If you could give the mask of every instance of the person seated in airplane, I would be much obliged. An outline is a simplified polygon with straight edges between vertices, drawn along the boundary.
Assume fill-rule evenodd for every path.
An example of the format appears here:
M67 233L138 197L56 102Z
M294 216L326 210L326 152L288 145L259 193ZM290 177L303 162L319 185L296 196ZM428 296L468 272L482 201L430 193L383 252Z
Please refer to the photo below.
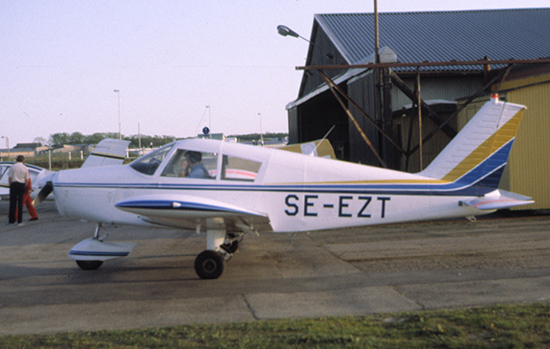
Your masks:
M207 170L202 163L202 153L195 151L188 151L185 153L185 157L189 163L190 169L188 177L191 178L211 178Z
M187 157L185 157L181 160L180 164L180 168L178 174L179 177L186 177L189 175L190 171L190 166Z

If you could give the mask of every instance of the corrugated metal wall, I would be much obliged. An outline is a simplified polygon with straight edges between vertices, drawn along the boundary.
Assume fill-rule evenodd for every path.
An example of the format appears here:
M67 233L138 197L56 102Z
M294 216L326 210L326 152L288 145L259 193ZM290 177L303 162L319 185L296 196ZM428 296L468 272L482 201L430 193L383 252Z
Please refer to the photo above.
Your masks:
M425 76L421 75L421 96L423 100L430 100L437 99L453 101L464 96L469 96L482 87L482 79L479 75L475 76L462 76L458 77L440 76L436 77L432 76ZM422 165L422 169L420 167L420 160L418 151L409 158L409 164L407 169L405 166L405 155L399 158L400 165L398 169L411 172L418 172L427 167L430 163L451 140L445 133L440 131L427 142L423 144ZM407 148L408 140L410 132L410 115L403 117L394 117L394 135L399 135L400 139L399 142L403 148ZM394 87L392 90L392 107L395 115L407 105L411 106L412 102L400 89ZM423 137L425 137L437 128L436 124L423 113L422 122ZM412 125L413 128L411 140L411 144L413 147L419 143L418 125L417 116L413 116L415 119ZM411 90L415 89L416 77L403 77L403 81ZM453 119L449 124L453 129L457 130L457 120ZM439 113L440 117L444 120L450 115Z
M483 81L479 74L475 76L439 76L435 77L427 75L421 75L421 96L423 100L440 99L455 101L456 99L466 97L471 95L483 86ZM392 107L394 111L400 110L405 105L411 104L411 100L398 89L394 87L392 90ZM415 87L416 79L413 75L412 77L401 77L406 85L413 91Z
M527 105L527 110L523 118L521 126L510 156L507 182L509 190L525 195L532 196L535 200L535 204L518 208L519 209L550 209L550 73L543 76L538 76L515 81L508 84L503 84L502 89L510 88L514 82L517 87L518 82L527 87L518 88L507 92L506 97L509 102ZM541 83L541 78L545 79L547 83Z
M546 74L502 83L500 95L510 102L527 106L527 110L524 115L515 141L511 152L508 164L505 170L499 187L502 189L533 197L536 202L532 205L520 206L514 210L525 210L550 209L550 74ZM467 122L488 99L488 96L477 100L469 105L458 117L459 128L463 127Z

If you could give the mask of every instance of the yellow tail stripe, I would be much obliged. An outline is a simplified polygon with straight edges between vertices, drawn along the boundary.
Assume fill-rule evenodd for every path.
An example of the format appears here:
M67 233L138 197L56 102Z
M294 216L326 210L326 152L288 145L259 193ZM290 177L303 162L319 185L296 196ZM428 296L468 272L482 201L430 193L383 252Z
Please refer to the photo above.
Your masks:
M448 174L444 176L443 180L452 182L458 179L478 165L484 160L497 150L499 149L509 141L514 138L517 133L525 108L524 108L519 111L504 125L500 128L480 145L460 163L452 170Z

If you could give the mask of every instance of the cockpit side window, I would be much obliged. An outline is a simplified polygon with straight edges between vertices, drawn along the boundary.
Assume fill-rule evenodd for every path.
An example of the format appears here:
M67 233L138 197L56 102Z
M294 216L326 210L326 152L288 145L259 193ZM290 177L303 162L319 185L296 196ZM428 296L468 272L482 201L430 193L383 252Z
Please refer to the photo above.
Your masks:
M217 156L214 154L190 150L178 149L174 154L165 168L161 176L170 177L180 177L206 179L215 179L216 175L217 161Z
M166 156L172 148L174 144L170 144L154 151L136 160L129 165L137 171L147 175L153 175Z
M234 156L228 155L223 155L222 167L223 166L221 177L222 180L245 181L254 181L256 178L262 164L256 161Z
M179 148L174 154L161 175L161 176L172 177L186 177L188 174L188 163L185 157L185 150Z

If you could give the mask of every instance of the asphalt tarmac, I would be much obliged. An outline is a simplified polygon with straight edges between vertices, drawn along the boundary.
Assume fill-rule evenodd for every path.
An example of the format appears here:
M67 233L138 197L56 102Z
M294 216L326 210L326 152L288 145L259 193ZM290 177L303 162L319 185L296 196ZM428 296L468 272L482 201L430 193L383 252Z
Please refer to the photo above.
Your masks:
M550 298L550 216L538 216L507 218L499 217L486 218L473 222L463 220L408 224L292 234L247 235L219 280L200 280L193 269L194 258L206 247L205 236L171 229L149 229L138 227L109 227L107 241L135 241L137 245L128 257L107 262L97 271L82 271L67 255L73 245L93 235L94 224L63 218L57 212L54 201L38 206L39 220L20 227L0 225L0 335L143 328L198 323L242 322L266 319L355 315L456 307L468 307L504 303L547 302ZM0 213L7 223L8 203L0 200Z

